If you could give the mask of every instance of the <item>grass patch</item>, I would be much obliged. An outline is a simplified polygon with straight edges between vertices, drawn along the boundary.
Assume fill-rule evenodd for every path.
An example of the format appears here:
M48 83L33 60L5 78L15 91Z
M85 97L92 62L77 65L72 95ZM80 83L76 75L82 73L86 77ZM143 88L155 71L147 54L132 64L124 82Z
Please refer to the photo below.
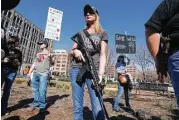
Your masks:
M118 94L116 93L118 92L109 90L105 90L104 89L103 94L109 97L114 97Z
M71 83L68 81L57 81L56 87L61 91L65 92L66 91L71 91Z
M117 82L116 84L106 84L106 86L104 87L111 88L118 88Z
M26 78L15 78L15 81L13 81L17 84L20 84L27 83L28 79Z

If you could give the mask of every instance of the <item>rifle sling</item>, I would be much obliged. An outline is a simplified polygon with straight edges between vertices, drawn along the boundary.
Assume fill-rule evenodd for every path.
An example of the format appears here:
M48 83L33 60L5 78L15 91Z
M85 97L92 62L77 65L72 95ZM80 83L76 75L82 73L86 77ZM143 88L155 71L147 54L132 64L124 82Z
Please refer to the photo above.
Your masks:
M91 42L93 47L95 50L96 52L97 48L90 36L90 35L87 30L84 29L83 31L85 35L90 41Z

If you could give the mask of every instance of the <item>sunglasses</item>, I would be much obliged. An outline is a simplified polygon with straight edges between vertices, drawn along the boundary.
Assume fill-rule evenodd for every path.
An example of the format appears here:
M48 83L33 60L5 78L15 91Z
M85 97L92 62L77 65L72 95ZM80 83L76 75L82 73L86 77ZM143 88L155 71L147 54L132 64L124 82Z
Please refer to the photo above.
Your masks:
M84 15L85 16L89 15L87 14L92 15L96 13L93 11L87 11L89 12L85 12Z
M10 45L11 44L15 44L15 42L13 41L9 41L6 43Z

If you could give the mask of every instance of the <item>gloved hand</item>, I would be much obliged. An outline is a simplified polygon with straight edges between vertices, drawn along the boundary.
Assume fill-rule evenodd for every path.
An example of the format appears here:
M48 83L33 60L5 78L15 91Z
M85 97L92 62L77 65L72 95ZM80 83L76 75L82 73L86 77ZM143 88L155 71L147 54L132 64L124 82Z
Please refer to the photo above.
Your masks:
M99 80L98 84L101 84L103 76L102 75L101 73L99 76Z
M105 78L104 74L99 74L99 80L98 84L102 84L102 81L103 83ZM104 82L104 84L105 84L105 83Z
M75 49L74 52L75 58L76 58L80 61L86 62L85 61L85 60L81 51L77 49Z
M10 62L10 59L6 57L5 59L4 57L4 63Z

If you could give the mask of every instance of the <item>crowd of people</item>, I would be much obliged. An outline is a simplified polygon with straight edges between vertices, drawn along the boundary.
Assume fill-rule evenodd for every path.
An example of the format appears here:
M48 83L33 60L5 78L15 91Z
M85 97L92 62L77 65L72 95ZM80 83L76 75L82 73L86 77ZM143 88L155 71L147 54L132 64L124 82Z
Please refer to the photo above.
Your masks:
M163 82L165 76L168 70L170 76L175 93L177 101L179 107L179 42L179 0L163 0L161 4L157 8L149 20L145 23L146 31L146 39L149 50L154 59L156 63L156 66L160 81ZM84 86L86 82L91 102L91 106L94 120L104 120L106 112L100 102L99 97L95 90L92 86L92 72L87 69L86 62L88 62L87 57L84 53L82 47L78 43L74 43L71 52L72 59L71 63L70 78L72 89L73 111L73 116L74 120L83 120L83 104ZM77 37L74 39L82 39L84 44L83 45L88 51L92 59L99 78L98 84L101 85L105 75L106 57L107 57L106 52L108 44L108 36L107 32L103 30L102 26L99 19L99 13L97 9L87 4L84 7L84 16L86 23L86 27L81 31L77 32L81 38ZM24 77L31 77L31 83L33 96L34 100L29 106L32 110L38 109L40 113L46 112L46 100L47 88L49 76L50 66L54 64L55 60L48 49L48 42L44 40L37 42L41 50L37 55L31 67L26 68L29 70L24 71L26 76ZM1 71L1 88L3 85L3 94L1 100L1 115L8 115L8 101L12 84L16 77L18 69L21 65L23 61L22 58L22 53L19 48L19 40L18 36L10 36L7 38L5 37L1 38L2 42L1 51ZM130 64L130 60L124 55L120 55L117 60L116 67L117 76L118 82L118 90L117 95L114 99L113 107L112 109L117 112L121 111L123 110L119 107L120 99L124 90L125 100L125 104L127 108L132 109L129 100L129 93L133 87L132 77L126 70L126 66ZM162 32L162 38L167 37L171 41L167 41L169 44L166 61L162 66L160 61L164 55L158 54L161 52L166 53L166 51L162 51L161 40L161 34ZM163 66L168 62L166 71L160 67Z

